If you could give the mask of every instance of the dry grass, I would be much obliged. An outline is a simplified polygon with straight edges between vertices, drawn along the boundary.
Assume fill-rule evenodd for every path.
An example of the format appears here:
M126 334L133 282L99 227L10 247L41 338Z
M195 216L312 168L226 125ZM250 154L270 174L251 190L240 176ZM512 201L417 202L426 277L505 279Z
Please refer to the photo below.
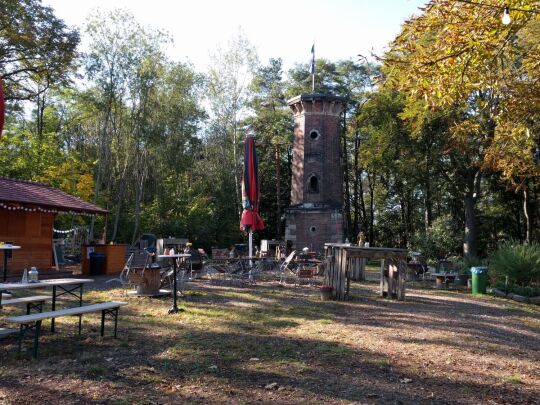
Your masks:
M353 283L352 300L344 302L321 302L315 287L283 287L270 283L244 288L217 286L198 281L191 286L182 303L187 312L165 316L171 299L128 298L130 305L121 309L118 340L99 337L99 317L94 315L84 318L82 339L76 335L76 319L57 320L58 334L46 333L41 339L39 360L32 360L30 355L31 341L26 342L26 352L16 355L16 339L6 339L0 343L0 403L108 403L112 404L207 403L292 403L537 403L540 393L540 311L534 307L487 297L475 297L457 292L441 292L419 288L409 290L406 302L387 301L377 298L375 283ZM86 298L91 301L125 298L120 290L88 292Z

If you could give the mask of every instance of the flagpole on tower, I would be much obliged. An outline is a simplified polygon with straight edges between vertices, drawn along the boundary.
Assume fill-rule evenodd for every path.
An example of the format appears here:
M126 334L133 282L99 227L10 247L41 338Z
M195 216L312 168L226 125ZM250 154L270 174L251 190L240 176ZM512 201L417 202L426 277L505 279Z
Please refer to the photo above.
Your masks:
M310 71L312 76L312 93L316 92L315 91L315 44L313 43L311 50L312 58L310 67Z

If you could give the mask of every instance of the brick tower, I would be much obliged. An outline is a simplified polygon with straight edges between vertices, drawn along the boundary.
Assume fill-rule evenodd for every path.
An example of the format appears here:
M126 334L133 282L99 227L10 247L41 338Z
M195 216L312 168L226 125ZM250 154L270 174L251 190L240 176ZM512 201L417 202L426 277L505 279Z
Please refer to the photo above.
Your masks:
M285 216L286 222L285 239L291 241L297 250L307 247L321 253L326 242L339 243L343 241L343 182L340 152L340 117L344 107L344 98L326 94L314 94L303 94L287 101L294 114L293 160L291 192L291 206L286 209Z

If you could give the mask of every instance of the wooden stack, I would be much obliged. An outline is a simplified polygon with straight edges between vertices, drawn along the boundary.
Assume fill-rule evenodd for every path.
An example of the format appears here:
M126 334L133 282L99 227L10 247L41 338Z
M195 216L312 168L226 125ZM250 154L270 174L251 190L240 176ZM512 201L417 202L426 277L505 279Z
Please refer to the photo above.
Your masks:
M159 294L161 283L160 272L160 268L140 268L135 269L131 269L129 273L129 281L137 286L137 295L146 295L151 296Z
M325 280L325 285L333 288L332 295L337 300L344 300L346 295L347 276L346 273L347 269L346 262L346 251L342 247L342 245L334 244L325 244L326 263Z
M354 281L364 281L365 279L365 268L367 260L368 259L358 258L351 258L350 260L349 258L349 263L350 279Z
M325 284L333 288L333 297L337 300L344 300L349 292L351 279L364 279L365 265L367 259L383 259L383 263L387 264L388 270L387 275L383 277L384 271L381 271L381 294L383 297L396 298L404 301L405 295L406 249L400 249L373 247L368 248L364 247L352 246L345 244L325 244L326 261Z
M401 300L405 300L405 289L406 273L407 269L406 262L393 258L381 261L381 278L380 282L381 294L383 297Z

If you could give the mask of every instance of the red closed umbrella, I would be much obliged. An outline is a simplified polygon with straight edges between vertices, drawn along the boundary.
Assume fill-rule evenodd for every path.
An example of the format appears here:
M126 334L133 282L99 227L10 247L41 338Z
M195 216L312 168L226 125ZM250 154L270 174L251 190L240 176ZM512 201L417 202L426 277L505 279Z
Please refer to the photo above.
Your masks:
M264 229L264 225L262 220L259 215L260 183L258 172L258 163L254 139L254 135L250 134L245 137L244 144L244 167L242 179L242 199L243 211L241 216L240 225L241 230L249 232L249 255L252 256L252 232Z
M2 85L2 81L0 78L0 137L2 136L3 126L4 124L5 108L3 93Z

